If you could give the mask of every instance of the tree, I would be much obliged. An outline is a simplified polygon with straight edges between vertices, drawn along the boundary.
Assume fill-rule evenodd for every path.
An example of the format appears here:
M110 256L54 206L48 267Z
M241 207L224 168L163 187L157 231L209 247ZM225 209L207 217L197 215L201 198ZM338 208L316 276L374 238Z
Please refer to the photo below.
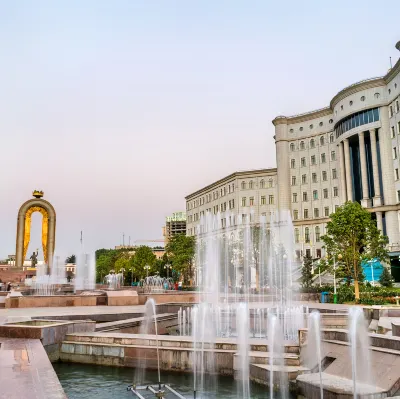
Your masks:
M393 278L388 268L384 266L383 271L379 279L379 283L383 286L385 287L389 287L389 288L393 286Z
M100 282L101 283L106 275L109 274L110 270L114 268L114 263L112 258L113 257L108 254L103 254L97 259L96 264L96 281Z
M302 275L301 280L301 284L303 288L307 290L310 289L313 283L313 275L312 271L313 267L313 260L311 256L310 255L306 255L303 259L303 266L301 272Z
M69 263L75 264L76 262L76 254L75 256L74 254L66 258L65 262L66 264Z
M153 267L156 261L156 257L151 248L147 246L140 246L135 249L135 254L131 257L130 262L130 267L133 268L133 273L136 277L140 279L147 275L147 271L144 267L147 265Z
M187 279L192 277L192 272L193 260L195 252L195 236L187 236L184 234L180 234L172 236L166 247L166 253L171 262L173 266L174 271L178 272L183 274Z
M388 252L386 247L388 242L387 236L382 236L375 223L371 218L371 214L366 210L357 202L347 202L330 215L331 219L327 224L327 234L321 237L325 245L326 250L331 259L338 259L338 255L341 254L342 259L338 268L338 272L350 282L353 279L356 302L359 300L359 283L364 280L362 265L363 261L376 258L383 262L388 259Z

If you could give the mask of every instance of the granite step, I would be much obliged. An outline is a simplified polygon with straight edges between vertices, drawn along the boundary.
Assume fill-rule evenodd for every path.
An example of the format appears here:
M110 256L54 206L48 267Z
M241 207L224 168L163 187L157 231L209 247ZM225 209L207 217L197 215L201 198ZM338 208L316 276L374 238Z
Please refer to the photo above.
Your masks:
M274 354L274 365L281 365L294 366L300 366L300 359L299 355L290 353L286 353L278 355ZM269 352L249 351L249 363L254 364L260 364L269 365L271 358L271 353ZM237 352L234 356L234 370L240 369L240 354Z

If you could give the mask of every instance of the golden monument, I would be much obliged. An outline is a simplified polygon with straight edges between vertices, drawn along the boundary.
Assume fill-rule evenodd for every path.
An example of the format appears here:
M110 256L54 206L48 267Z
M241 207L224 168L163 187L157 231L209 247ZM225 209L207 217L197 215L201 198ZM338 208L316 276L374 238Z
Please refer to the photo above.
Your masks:
M40 212L42 215L42 245L44 257L44 260L48 267L48 272L50 271L55 247L55 238L56 216L53 206L47 201L42 198L44 194L43 191L34 190L32 194L34 198L27 201L21 206L18 213L16 247L16 259L15 263L16 267L22 268L26 255L30 239L31 217L33 212ZM31 256L32 264L37 262L37 253Z

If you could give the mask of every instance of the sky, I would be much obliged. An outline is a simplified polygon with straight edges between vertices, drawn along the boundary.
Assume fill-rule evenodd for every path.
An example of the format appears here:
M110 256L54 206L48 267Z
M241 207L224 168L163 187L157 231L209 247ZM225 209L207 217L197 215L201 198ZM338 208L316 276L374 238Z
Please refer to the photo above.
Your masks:
M0 259L15 253L17 210L36 188L42 190L57 212L56 253L63 257L77 251L82 229L86 249L111 248L129 240L162 239L162 228L166 216L185 209L185 196L235 171L275 166L274 128L271 122L275 116L296 114L327 106L334 95L346 86L360 80L385 74L390 66L389 57L395 62L400 54L394 47L400 36L399 22L400 4L398 0L373 1L365 0L310 1L164 0L49 0L23 1L0 1ZM32 219L32 238L28 252L40 247L41 215L35 212Z

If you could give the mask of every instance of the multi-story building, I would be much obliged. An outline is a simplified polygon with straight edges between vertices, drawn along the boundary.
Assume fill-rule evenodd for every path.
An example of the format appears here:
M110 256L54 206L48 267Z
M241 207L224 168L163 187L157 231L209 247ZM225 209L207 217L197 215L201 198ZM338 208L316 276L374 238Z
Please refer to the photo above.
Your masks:
M243 222L249 221L251 222L259 220L260 216L268 216L276 209L277 195L277 170L273 168L271 169L266 169L236 172L211 184L206 187L191 194L186 197L187 229L187 234L192 235L196 234L196 227L202 217L209 213L216 215L221 213L221 227L237 226L239 217Z
M175 212L170 216L166 217L166 223L163 229L164 243L166 245L172 236L179 234L186 234L186 212Z
M339 206L347 201L359 201L376 219L378 227L389 239L389 249L393 264L398 262L400 250L400 60L382 77L364 80L347 87L334 96L328 107L294 116L279 116L274 119L277 169L270 170L274 175L274 205L269 208L277 207L282 210L290 210L293 220L297 254L308 253L314 257L323 256L321 237L324 233L330 215ZM194 227L206 209L215 212L214 206L223 212L222 204L234 197L240 202L242 196L259 201L262 195L256 191L261 187L255 186L254 193L245 196L240 182L246 178L235 173L186 197L188 217L187 234L194 234ZM226 201L221 195L221 189L230 184L240 192L227 193ZM232 209L236 214L245 213L242 203L236 203ZM254 172L244 172L250 180L255 178ZM400 41L395 47L400 51Z

